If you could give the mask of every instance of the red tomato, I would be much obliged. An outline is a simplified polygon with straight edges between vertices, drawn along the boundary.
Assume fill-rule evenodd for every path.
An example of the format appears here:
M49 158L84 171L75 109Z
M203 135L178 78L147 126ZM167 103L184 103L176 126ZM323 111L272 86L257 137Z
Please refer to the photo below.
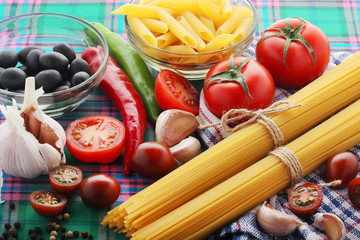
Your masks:
M337 180L342 180L341 184L336 186L337 187L344 187L348 185L352 179L354 179L357 175L359 168L359 163L357 158L355 154L351 152L341 152L334 155L327 161L326 168L326 173L327 181L330 182Z
M328 39L322 30L308 22L298 18L292 18L288 19L283 19L278 21L273 24L266 30L256 46L256 59L266 67L272 74L276 86L288 89L296 89L304 86L317 78L323 73L327 66L330 58L330 47ZM283 35L269 36L275 33L280 33L280 31L286 32L285 34L288 38L293 40L290 44L287 53L285 47L286 39ZM307 47L302 42L302 38L310 45L312 50L309 51ZM314 60L311 51L313 51L315 59L315 65ZM296 29L293 32L289 29ZM299 26L303 23L303 27ZM278 30L280 28L285 30ZM289 23L287 28L287 22Z
M159 105L163 110L174 109L178 109L190 112L198 116L199 110L199 93L194 86L190 83L188 79L170 70L164 70L166 69L160 71L157 77L155 85L155 94L157 101Z
M66 131L67 145L69 152L80 161L87 162L108 163L117 159L121 154L123 150L125 142L125 127L120 121L110 116L98 115L93 115L80 118L72 122L68 127Z
M121 191L121 187L118 181L114 178L108 175L104 174L95 174L88 177L81 182L80 189L80 195L83 202L87 205L91 207L99 209L101 208L105 208L116 202L119 196Z
M358 208L360 208L360 178L355 178L349 183L348 188L348 192L349 198L354 206Z
M131 162L131 166L134 171L140 175L146 178L154 179L158 179L165 175L174 169L175 164L175 160L168 147L161 143L157 142L145 142L140 144L136 150L134 154L133 158Z
M229 73L227 70L229 66L229 58L218 63L211 68L206 77L203 90L204 92L204 101L207 107L213 114L219 118L226 112L231 109L245 108L251 110L255 110L265 108L272 104L275 96L275 86L271 75L267 69L255 60L251 59L245 65L241 67L241 73L245 81L249 91L250 96L246 93L246 89L238 82L233 80L228 79L232 77L225 76L225 81L213 81L208 84L207 82L210 77L216 74L223 73ZM240 64L244 64L246 59L248 58L236 56L234 60L235 67ZM239 70L237 74L240 74Z
M290 189L288 193L288 199L291 210L298 216L308 216L313 214L317 211L321 204L323 197L323 192L320 186L314 183L308 182L303 182L297 184Z
M57 192L61 193L65 195L70 195L76 192L78 189L82 180L82 172L78 167L67 165L61 165L57 167L50 170L49 174L50 184L52 188L55 192Z
M38 190L33 192L32 192L30 196L30 201L31 205L35 211L37 213L42 216L47 217L52 217L58 215L64 208L67 202L67 198L63 195L59 193L55 193L51 191L47 190Z

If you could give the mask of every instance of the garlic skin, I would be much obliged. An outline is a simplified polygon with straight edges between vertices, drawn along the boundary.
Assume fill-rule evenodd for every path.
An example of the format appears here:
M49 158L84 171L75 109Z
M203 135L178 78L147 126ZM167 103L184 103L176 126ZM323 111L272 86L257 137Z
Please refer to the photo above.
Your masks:
M4 123L0 125L0 166L4 172L11 176L20 177L31 179L37 177L42 174L48 174L50 168L56 167L65 162L65 155L63 151L65 146L66 140L65 132L59 123L47 116L39 109L37 109L37 98L44 92L41 88L35 91L35 83L33 78L28 78L26 82L25 91L25 96L23 109L18 110L15 99L12 106L6 106L0 105L0 109L6 119Z
M299 221L293 216L277 210L264 203L260 208L257 213L257 219L259 224L263 231L271 235L276 236L285 236L290 234L300 227L303 223Z
M345 239L346 232L345 227L341 219L337 216L333 214L327 213L319 213L315 214L315 219L313 225L314 226L325 233L327 236L329 240L341 240Z
M199 124L194 114L186 111L175 109L170 109L162 112L159 116L156 123L155 129L156 137L157 141L162 143L166 145L167 147L171 147L177 144L182 140L187 137L192 133L198 128Z
M201 150L201 145L199 140L194 137L190 136L181 141L177 144L172 147L169 148L175 159L181 164L185 163L193 158L199 154L200 154Z

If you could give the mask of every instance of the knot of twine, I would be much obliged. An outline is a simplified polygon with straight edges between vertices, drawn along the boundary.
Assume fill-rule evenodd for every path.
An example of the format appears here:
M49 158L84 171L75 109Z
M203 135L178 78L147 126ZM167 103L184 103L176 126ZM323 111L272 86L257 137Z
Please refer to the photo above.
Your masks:
M232 109L225 113L221 118L220 122L206 125L200 124L199 129L203 129L221 124L223 131L232 133L255 122L259 122L266 127L273 139L276 147L284 145L285 141L282 133L275 123L268 117L266 115L282 112L302 105L302 104L291 105L291 103L285 100L281 100L274 103L265 109L261 109L253 111L246 109ZM238 121L242 122L234 127L231 127L227 124ZM281 107L277 107L281 105L285 105Z
M293 185L300 181L303 177L303 170L301 165L298 159L294 153L289 149L285 147L279 147L269 153L270 154L275 156L278 158L288 167L289 175L291 179L291 185Z

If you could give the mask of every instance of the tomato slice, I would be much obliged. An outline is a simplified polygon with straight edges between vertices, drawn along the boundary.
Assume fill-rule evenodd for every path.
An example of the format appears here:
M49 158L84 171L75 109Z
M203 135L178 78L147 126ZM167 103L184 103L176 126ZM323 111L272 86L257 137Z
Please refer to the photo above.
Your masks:
M61 212L64 208L67 202L67 198L63 194L57 193L47 190L39 190L32 192L30 195L30 201L31 205L35 211L37 213L42 216L47 217L52 217L57 215L61 213Z
M66 131L67 142L67 146L70 153L79 160L85 162L108 163L117 159L122 153L125 142L125 127L120 121L113 117L101 115L94 115L80 118L70 123Z
M314 183L308 182L303 182L297 184L290 189L288 193L288 199L291 210L298 216L308 216L313 214L317 211L321 204L323 197L323 192L320 186Z
M157 77L155 85L155 94L157 101L159 105L163 110L174 109L178 109L190 112L198 116L199 110L199 103L200 95L196 88L190 83L188 79L170 70L165 69L160 71Z
M82 179L82 172L78 167L67 165L61 165L57 167L50 170L49 174L50 184L52 188L55 192L57 192L61 193L65 195L70 195L76 192L78 189L81 183Z
M356 178L355 178L349 183L348 188L348 192L349 198L352 203L355 207L360 208L360 177Z

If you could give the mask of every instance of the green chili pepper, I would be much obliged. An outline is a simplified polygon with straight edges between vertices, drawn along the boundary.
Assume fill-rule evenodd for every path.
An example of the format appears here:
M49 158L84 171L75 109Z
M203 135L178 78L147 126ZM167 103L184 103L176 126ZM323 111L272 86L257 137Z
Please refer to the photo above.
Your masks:
M92 24L103 34L107 41L110 53L110 54L115 60L123 69L127 74L133 83L137 91L141 97L145 107L148 117L152 122L156 122L157 117L162 112L157 102L155 95L155 83L153 79L152 75L149 70L141 56L137 53L135 49L130 46L129 43L118 34L113 32L100 23L94 22Z

